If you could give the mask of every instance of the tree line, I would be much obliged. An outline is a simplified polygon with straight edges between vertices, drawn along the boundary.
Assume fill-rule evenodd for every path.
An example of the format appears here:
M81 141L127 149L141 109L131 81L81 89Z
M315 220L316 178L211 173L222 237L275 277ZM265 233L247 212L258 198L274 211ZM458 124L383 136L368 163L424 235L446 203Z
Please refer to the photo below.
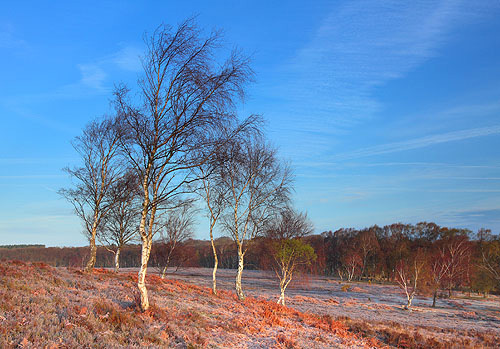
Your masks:
M340 229L334 232L329 231L322 234L321 238L315 237L309 241L315 248L320 262L315 265L322 274L333 275L337 274L340 278L348 281L365 279L392 282L397 283L406 294L409 308L416 293L427 293L433 296L433 307L439 293L445 291L447 297L451 297L453 290L458 289L470 292L480 292L485 295L492 291L500 292L500 237L487 229L481 229L476 232L464 229L441 227L434 223L421 222L415 225L397 223L381 227L375 226L359 230L353 229Z
M282 257L287 245L280 249L276 244L278 240L289 244L297 239L286 239L286 231L303 232L302 239L304 246L310 246L312 250L305 253L309 255L305 264L299 266L301 272L336 277L346 282L361 280L399 284L407 296L408 308L417 292L432 296L434 306L439 296L450 297L455 290L484 294L500 292L500 237L487 229L481 229L475 232L465 229L441 227L434 223L422 222L414 225L398 223L381 227L375 226L363 229L344 228L313 235L307 219L298 221L306 224L306 228L297 229L297 224L288 224L293 229L283 229L285 219L280 217L281 233L276 233L280 224L274 224L275 230L267 230L264 234L249 241L250 247L246 256L246 267L250 269L269 270L283 272L274 256ZM160 236L154 241L149 265L156 273L164 273L167 266L173 273L180 267L195 267L214 268L215 264L213 249L215 247L219 268L238 269L238 255L233 238L220 236L212 241L193 239L189 234L178 241L172 250L172 241L165 242ZM0 258L33 261L43 261L55 266L82 267L88 255L88 248L32 248L0 249ZM140 267L140 245L133 244L123 247L120 265L124 267ZM114 267L114 259L108 248L98 247L97 252L96 267ZM280 263L287 262L286 258L282 258ZM291 213L281 213L287 217Z

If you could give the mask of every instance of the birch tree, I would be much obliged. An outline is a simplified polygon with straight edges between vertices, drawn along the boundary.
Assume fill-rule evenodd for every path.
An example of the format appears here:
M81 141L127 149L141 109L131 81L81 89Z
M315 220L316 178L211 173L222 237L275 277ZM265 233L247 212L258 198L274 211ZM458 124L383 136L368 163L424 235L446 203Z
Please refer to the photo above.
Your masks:
M397 266L396 271L396 280L399 286L405 293L407 299L407 303L404 307L404 309L409 310L411 309L412 302L418 290L419 285L419 281L421 281L423 271L426 263L423 251L418 250L412 258L408 259L404 259L400 260Z
M159 267L162 280L165 276L171 260L172 254L177 246L179 244L194 236L193 228L194 220L194 211L190 201L184 203L178 208L169 211L165 219L159 223L159 235L157 248L161 248L163 251L156 253L157 259L157 266Z
M207 209L207 214L209 221L209 233L212 251L214 259L214 265L212 273L212 290L215 295L217 295L217 290L216 275L218 267L218 256L214 238L214 229L224 209L227 202L226 194L227 196L229 193L228 188L221 185L221 179L216 169L218 165L216 161L213 163L207 163L207 166L200 166L198 169L201 180L201 185L197 192L199 193L206 205Z
M433 255L431 260L430 271L430 282L433 294L433 298L432 307L435 307L436 303L437 295L439 288L442 287L444 279L448 273L452 261L447 254L445 248L441 246L442 247L437 248Z
M362 258L362 262L361 271L359 277L360 281L362 277L366 276L366 271L368 259L376 252L379 248L378 242L375 234L375 230L379 228L377 226L373 226L373 227L366 229L361 230L358 234L357 239L357 246Z
M341 257L341 268L339 274L345 273L348 282L351 282L353 278L357 275L361 275L362 262L362 258L358 252L354 251L349 251Z
M481 258L480 267L488 273L496 281L498 286L500 286L500 238L497 236L496 238L486 242L481 248Z
M120 255L122 250L125 245L131 242L137 237L138 225L138 219L140 212L140 194L135 175L129 173L112 185L108 195L110 201L114 203L110 208L103 220L102 228L98 230L97 238L105 248L115 256L115 272L118 272L120 265Z
M271 223L266 232L266 236L271 239L280 240L302 238L310 234L314 231L314 227L312 223L308 218L306 213L296 211L291 207L287 206L279 212L277 216Z
M122 136L122 126L115 118L107 117L101 120L94 120L86 126L81 136L76 137L72 145L80 156L84 164L71 168L62 169L69 174L74 182L74 188L62 189L58 192L63 196L73 205L75 213L81 218L84 228L84 234L88 237L90 248L89 258L85 267L85 272L91 272L95 266L97 249L96 242L97 233L101 226L103 219L115 203L113 197L108 195L112 187L123 175L123 167L120 162L119 151L119 143Z
M232 146L230 142L226 143L223 141L231 138L233 143L252 135L260 135L260 128L263 124L262 116L256 115L251 115L240 124L235 126L229 130L222 130L218 137L221 139L221 145L216 152L212 153L206 162L197 167L193 168L194 176L200 179L198 187L194 190L202 199L206 205L209 222L209 233L214 263L212 274L212 291L217 296L217 288L216 275L219 261L214 236L214 229L220 218L227 206L231 192L229 187L224 185L223 179L224 167L224 163L228 163L231 152L226 150Z
M453 287L461 284L466 274L470 264L468 263L471 252L471 247L467 236L463 235L455 236L449 238L443 239L443 246L445 257L447 260L448 265L443 280L448 290L448 295L451 299Z
M194 179L189 176L189 169L203 163L207 159L194 156L196 150L217 147L210 136L227 122L236 118L233 112L235 100L244 96L244 86L251 78L252 74L247 59L237 52L233 51L225 62L219 64L214 57L220 56L218 49L221 45L221 37L216 31L205 36L192 20L187 20L179 25L175 30L167 26L161 26L150 36L145 39L147 50L143 59L144 75L139 81L139 93L133 97L126 86L119 86L115 92L117 108L128 126L128 137L123 147L139 178L143 199L139 230L142 244L141 253L141 264L138 279L142 310L149 309L149 303L145 280L153 240L155 221L159 212L176 206L187 191L187 185Z
M299 267L309 265L317 258L313 248L299 239L284 239L274 243L274 251L273 256L275 260L276 264L275 272L279 280L280 288L280 296L277 302L278 304L285 305L285 290L293 279L295 273Z
M223 218L223 226L232 238L236 245L238 257L238 266L235 284L236 293L240 300L245 299L241 283L244 266L244 257L248 249L248 242L263 232L268 222L272 219L276 212L283 208L288 200L288 195L290 190L291 176L289 168L278 160L275 150L258 136L253 136L245 139L231 142L224 148L225 158L220 168L221 174L221 183L229 193Z

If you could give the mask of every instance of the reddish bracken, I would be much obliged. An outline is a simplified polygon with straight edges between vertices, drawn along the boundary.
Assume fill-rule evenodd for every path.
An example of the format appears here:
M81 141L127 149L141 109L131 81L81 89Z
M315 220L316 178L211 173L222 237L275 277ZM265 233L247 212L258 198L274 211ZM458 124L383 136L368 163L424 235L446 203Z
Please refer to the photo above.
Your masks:
M80 273L73 269L56 269L43 264L29 264L21 262L5 262L0 265L2 287L0 291L0 348L13 348L18 346L45 347L57 346L62 347L117 347L140 346L167 347L171 346L196 347L230 347L237 343L260 347L300 347L315 346L316 338L322 338L322 345L327 346L343 347L371 345L370 340L348 332L342 324L332 319L303 313L260 298L248 297L243 301L239 301L232 291L220 290L217 296L212 294L210 288L187 284L150 275L147 282L156 289L151 291L152 307L146 312L140 312L134 286L136 275L118 274L98 268L92 274Z
M150 287L151 306L147 312L140 312L139 295L136 291L137 273L115 273L98 269L94 274L80 273L73 269L55 268L37 264L2 262L0 268L0 348L34 347L233 347L237 344L241 347L289 348L296 347L326 348L333 347L380 347L387 345L405 347L450 347L455 343L462 347L493 347L499 342L496 336L477 333L473 340L456 341L457 336L451 337L451 342L431 338L428 334L394 324L389 326L372 322L356 322L346 318L339 320L330 316L298 311L294 308L278 305L273 298L266 299L261 296L249 296L241 302L232 291L221 289L214 296L209 288L174 280L162 279L154 275L148 276L147 282ZM317 301L311 297L293 296L288 304L303 303L341 307L337 299L329 298ZM352 306L363 304L358 301L352 301Z

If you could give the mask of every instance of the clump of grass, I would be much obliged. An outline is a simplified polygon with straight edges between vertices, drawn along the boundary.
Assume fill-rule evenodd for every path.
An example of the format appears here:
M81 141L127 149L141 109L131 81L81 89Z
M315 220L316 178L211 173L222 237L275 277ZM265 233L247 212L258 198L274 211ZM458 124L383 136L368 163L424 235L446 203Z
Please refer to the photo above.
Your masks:
M94 302L93 308L95 313L100 320L110 325L115 329L125 330L135 325L136 323L131 316L130 312L118 309L116 305L108 301L104 300L98 300Z

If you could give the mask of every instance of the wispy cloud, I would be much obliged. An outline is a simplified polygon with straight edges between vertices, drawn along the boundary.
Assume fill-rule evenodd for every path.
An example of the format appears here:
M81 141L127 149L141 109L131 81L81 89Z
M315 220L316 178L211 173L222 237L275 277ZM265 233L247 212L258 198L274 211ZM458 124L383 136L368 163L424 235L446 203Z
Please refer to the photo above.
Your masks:
M61 93L44 93L37 95L31 95L31 100L27 95L22 98L11 98L4 101L0 101L6 108L9 112L17 117L36 122L38 124L44 127L62 132L68 134L74 134L78 130L73 126L71 126L67 119L64 120L56 119L49 115L44 115L36 111L30 110L29 103L36 102L44 98L41 96L46 96L46 100L51 100L72 98L68 92L63 93L59 91Z
M134 46L126 46L121 49L115 53L104 59L104 62L109 62L116 65L123 70L134 72L139 72L142 70L142 66L140 58L141 54L143 53L142 48Z
M470 229L474 231L483 227L493 229L494 233L500 231L500 207L490 207L486 208L482 207L457 210L444 211L436 212L436 218L442 225L457 226L461 226Z
M135 46L124 46L116 52L100 57L90 62L76 64L76 68L80 71L80 79L72 83L60 86L51 90L34 93L10 96L6 95L0 97L0 104L10 112L17 116L30 120L35 121L47 127L74 134L75 130L67 124L67 120L54 120L51 116L41 115L34 107L35 104L53 102L61 100L67 100L84 98L97 95L109 94L113 86L113 74L126 72L133 73L140 71L141 67L141 62L139 56L140 49Z
M133 46L125 46L117 51L88 62L74 64L80 73L80 79L72 83L61 86L52 90L37 93L14 96L6 96L0 99L0 102L9 108L13 106L25 106L26 104L50 101L64 99L71 99L96 94L108 93L112 87L114 82L112 78L117 71L123 74L123 71L135 73L139 72L142 68L140 57L140 48Z
M469 169L500 169L500 165L492 165L462 164L439 162L418 162L420 161L412 162L361 162L329 161L297 161L293 164L302 168L329 168L327 167L343 168L378 167L417 167L438 168Z
M355 151L334 155L332 160L346 160L364 157L368 157L397 152L410 150L427 147L438 144L463 140L473 138L486 136L500 134L500 125L493 125L495 126L470 129L445 133L422 137L400 142L396 142L369 147L363 148Z
M273 81L264 88L263 93L279 101L279 107L273 114L272 126L283 149L289 149L286 155L298 160L310 158L311 154L327 154L337 147L335 142L351 136L352 132L372 121L384 107L375 94L380 87L393 80L403 78L430 59L441 54L442 47L455 38L454 31L459 26L484 17L495 6L493 2L469 3L457 0L435 1L379 1L361 0L335 3L326 14L308 43L298 50L292 58L278 69ZM454 110L451 114L464 113L469 110ZM297 139L301 140L301 148L294 146ZM494 106L484 112L490 112Z
M305 130L316 124L318 130L325 130L325 126L336 128L350 127L371 116L380 106L378 101L371 96L373 88L389 81L403 76L427 59L437 54L440 44L446 41L449 30L460 20L468 15L460 1L452 0L437 3L433 1L415 2L387 1L366 1L348 2L340 8L335 8L324 20L311 42L299 51L287 68L292 79L287 87L287 91L294 100L314 101L314 104L307 104L307 110L294 108L294 111L303 116L307 115L304 121ZM309 122L311 117L321 123Z
M0 159L0 165L31 165L50 164L74 161L76 158L64 158L58 157L60 158L52 157L54 158L28 157L12 157L10 158L4 157Z
M138 47L132 46L125 46L116 52L102 57L90 63L80 64L77 65L81 74L81 79L80 83L88 87L98 90L108 90L106 84L111 82L107 79L109 75L107 71L118 69L131 72L138 72L142 69L140 58L141 51Z
M34 174L32 175L0 175L0 180L5 179L41 179L60 178L65 178L66 176L58 174L43 175L39 174Z
M25 40L18 37L14 32L13 26L3 24L0 28L0 48L7 49L12 49L27 48L28 46Z
M470 165L449 163L439 162L379 162L375 163L351 163L347 165L350 166L376 167L410 166L419 167L441 167L454 168L477 169L499 169L500 167L499 165Z
M78 67L82 75L81 82L85 86L99 90L104 90L104 82L107 76L103 69L98 65L94 64L79 64Z

